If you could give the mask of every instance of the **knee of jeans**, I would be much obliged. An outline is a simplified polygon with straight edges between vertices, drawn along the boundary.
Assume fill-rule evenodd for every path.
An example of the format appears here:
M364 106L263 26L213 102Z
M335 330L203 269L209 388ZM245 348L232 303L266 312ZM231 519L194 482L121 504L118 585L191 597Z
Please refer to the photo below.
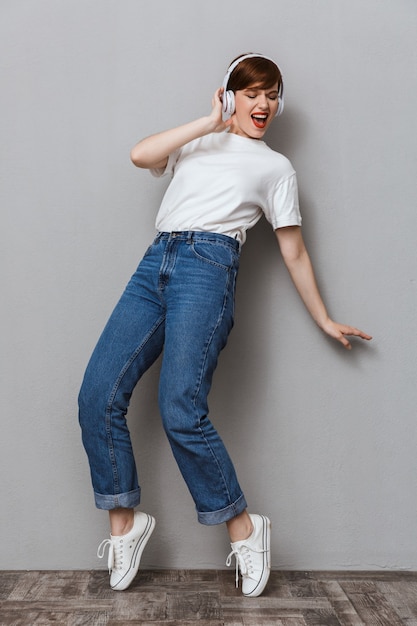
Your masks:
M159 406L163 427L167 433L174 437L176 432L179 436L188 434L191 435L201 429L202 424L207 416L208 408L204 402L203 406L196 406L192 399L184 396L175 396L175 394L163 394L159 399Z
M160 412L164 429L168 432L172 431L185 432L193 430L196 426L197 421L195 418L194 412L191 407L182 406L171 398L160 399L159 404Z
M106 411L106 394L98 389L89 379L88 375L86 375L81 386L78 396L79 422L81 427L91 427L92 415L105 415Z

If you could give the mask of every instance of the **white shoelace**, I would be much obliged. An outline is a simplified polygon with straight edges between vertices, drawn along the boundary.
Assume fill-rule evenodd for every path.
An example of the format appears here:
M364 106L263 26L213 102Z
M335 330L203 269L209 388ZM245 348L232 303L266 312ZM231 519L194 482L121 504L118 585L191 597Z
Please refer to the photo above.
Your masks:
M226 565L228 568L231 564L231 560L233 556L235 557L236 571L236 589L239 585L239 568L243 578L243 576L250 576L253 572L253 565L251 555L251 549L244 545L243 545L238 548L233 548L231 552L228 556L226 561Z
M103 558L107 547L109 548L108 557L108 568L110 574L113 569L118 569L121 565L120 561L121 549L114 545L114 542L110 539L106 539L101 542L98 548L97 553L98 558Z

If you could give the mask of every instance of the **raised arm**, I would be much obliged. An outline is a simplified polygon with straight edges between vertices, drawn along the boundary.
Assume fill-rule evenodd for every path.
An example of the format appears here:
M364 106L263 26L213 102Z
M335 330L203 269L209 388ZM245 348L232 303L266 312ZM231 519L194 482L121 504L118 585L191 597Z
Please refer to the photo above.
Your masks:
M223 122L222 117L221 88L215 91L212 101L212 110L210 114L183 125L156 134L143 139L136 144L132 149L130 154L132 162L138 167L150 169L153 168L163 168L167 164L168 156L177 149L181 147L192 140L214 132L219 132L223 131L231 124L231 120Z
M282 255L293 282L311 316L320 328L330 336L340 342L347 349L351 349L351 345L346 336L356 336L369 341L372 337L357 328L335 322L329 316L318 289L311 261L305 246L300 227L294 226L292 227L280 228L275 231Z

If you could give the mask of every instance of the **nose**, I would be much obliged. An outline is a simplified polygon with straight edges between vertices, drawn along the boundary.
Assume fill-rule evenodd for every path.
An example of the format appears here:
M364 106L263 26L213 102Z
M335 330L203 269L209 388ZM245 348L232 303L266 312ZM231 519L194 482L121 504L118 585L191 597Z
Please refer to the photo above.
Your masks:
M269 103L266 94L260 93L258 96L257 103L260 108L265 110L269 108Z

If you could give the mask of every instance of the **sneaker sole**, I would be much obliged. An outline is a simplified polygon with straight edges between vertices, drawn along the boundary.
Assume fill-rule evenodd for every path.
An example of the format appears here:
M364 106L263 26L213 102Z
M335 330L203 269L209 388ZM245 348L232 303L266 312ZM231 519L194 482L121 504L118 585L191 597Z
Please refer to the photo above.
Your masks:
M261 516L263 523L263 543L265 551L264 556L264 561L263 565L264 567L261 578L257 586L249 593L242 593L246 597L256 597L260 595L264 590L267 584L270 574L271 565L270 560L270 545L271 527L271 523L269 519L265 516Z
M155 519L151 516L147 514L147 524L139 542L136 547L133 555L129 569L120 581L110 588L114 590L122 591L128 588L134 579L138 571L142 554L145 547L155 527Z

